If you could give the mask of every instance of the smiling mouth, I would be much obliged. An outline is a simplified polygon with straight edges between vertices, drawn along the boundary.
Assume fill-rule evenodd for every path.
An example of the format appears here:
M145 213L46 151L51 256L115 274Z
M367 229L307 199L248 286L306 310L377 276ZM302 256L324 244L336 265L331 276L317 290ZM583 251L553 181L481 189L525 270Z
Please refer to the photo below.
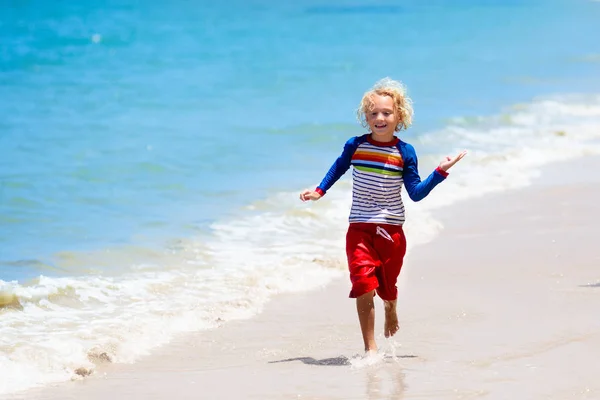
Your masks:
M387 127L387 124L381 124L379 125L374 125L374 127L378 129L382 129Z

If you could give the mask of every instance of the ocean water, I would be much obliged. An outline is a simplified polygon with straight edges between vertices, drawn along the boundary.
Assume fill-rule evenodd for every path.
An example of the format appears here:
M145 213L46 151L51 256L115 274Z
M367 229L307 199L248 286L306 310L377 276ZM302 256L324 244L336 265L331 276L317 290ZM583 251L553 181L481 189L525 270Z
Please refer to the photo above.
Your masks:
M88 374L101 362L132 362L181 333L213 328L229 320L255 316L274 293L309 290L345 274L343 243L350 201L350 182L342 179L320 202L305 205L297 200L299 190L316 186L349 137L363 133L353 114L361 96L377 79L387 76L404 81L415 105L415 124L400 136L417 147L422 177L428 174L442 156L467 148L470 153L424 203L407 203L409 247L430 241L442 228L430 212L460 200L528 185L544 164L600 152L600 2L579 0L471 1L303 1L296 4L269 1L179 2L97 0L85 2L7 1L0 4L0 304L0 389L0 395Z

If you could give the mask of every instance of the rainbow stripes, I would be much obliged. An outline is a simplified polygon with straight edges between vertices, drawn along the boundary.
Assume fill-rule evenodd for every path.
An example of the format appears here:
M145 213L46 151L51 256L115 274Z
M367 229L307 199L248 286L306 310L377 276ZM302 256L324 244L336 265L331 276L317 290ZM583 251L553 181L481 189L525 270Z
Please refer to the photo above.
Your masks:
M404 163L399 150L395 144L385 145L378 145L365 141L358 146L351 159L351 164L354 168L353 173L353 200L350 215L350 222L362 222L400 225L404 223L404 207L401 196L401 191L403 184L403 171Z
M401 175L403 167L403 160L398 150L393 147L377 147L369 143L365 145L361 145L353 155L351 163L355 168L361 171L368 172L378 173L386 175ZM361 147L369 147L363 150Z

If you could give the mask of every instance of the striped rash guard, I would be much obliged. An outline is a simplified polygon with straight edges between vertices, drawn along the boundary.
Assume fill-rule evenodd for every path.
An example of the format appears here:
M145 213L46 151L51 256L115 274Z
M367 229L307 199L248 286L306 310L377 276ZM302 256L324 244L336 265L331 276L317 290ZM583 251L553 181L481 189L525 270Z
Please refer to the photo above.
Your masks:
M315 190L322 195L353 165L353 174L352 205L349 219L350 223L368 223L402 225L405 220L405 211L401 195L402 185L406 188L409 197L414 201L419 201L426 197L432 189L449 175L438 167L425 180L421 181L418 171L417 157L413 146L395 137L391 142L376 142L367 134L351 138L346 143L342 153L333 164L322 181Z

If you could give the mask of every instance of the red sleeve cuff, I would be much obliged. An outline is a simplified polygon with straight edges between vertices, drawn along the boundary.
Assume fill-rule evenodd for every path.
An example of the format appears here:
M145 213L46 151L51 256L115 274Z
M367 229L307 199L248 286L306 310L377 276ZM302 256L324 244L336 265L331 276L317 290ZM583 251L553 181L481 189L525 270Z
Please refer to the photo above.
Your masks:
M448 172L443 170L439 167L438 168L437 166L436 171L445 178L450 174Z
M315 192L319 193L322 196L324 196L325 192L323 190L318 187L315 190Z

